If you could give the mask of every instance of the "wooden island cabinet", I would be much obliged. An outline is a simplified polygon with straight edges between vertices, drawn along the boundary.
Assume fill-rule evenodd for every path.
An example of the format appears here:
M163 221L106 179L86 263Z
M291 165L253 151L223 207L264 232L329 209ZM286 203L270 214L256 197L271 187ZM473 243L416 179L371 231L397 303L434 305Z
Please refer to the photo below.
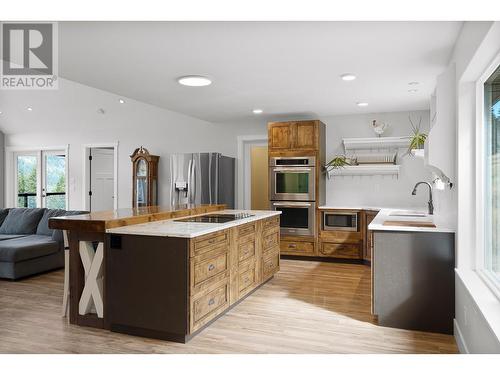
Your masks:
M251 221L225 229L189 238L162 235L169 232L172 222L159 222L155 228L154 223L148 225L149 229L139 226L126 227L108 231L107 242L106 284L109 327L112 331L181 342L185 342L272 277L279 269L279 213L270 212L262 218L254 217Z

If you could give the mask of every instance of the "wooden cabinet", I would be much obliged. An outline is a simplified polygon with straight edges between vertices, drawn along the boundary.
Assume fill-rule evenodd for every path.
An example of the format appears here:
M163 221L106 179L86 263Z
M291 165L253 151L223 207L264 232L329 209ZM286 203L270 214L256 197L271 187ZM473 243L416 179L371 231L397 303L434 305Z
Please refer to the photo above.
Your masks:
M281 240L280 245L281 253L288 255L296 255L315 256L314 251L315 249L313 241L297 241L288 239L286 240Z
M307 121L279 122L268 123L269 151L296 151L309 150L314 151L320 149L320 133L324 131L324 124L317 120L311 120Z
M293 134L291 123L276 123L271 126L269 126L268 131L269 144L268 145L269 149L274 150L287 150L293 148L292 136L293 138L292 132Z
M373 238L373 232L367 229L369 225L378 213L378 211L365 211L365 241L363 251L363 259L366 261L371 261L372 257L374 243Z
M318 248L319 256L324 257L343 259L359 260L363 259L364 233L364 214L362 210L324 209L326 210L319 210L318 230L319 236L319 244ZM357 231L327 230L323 229L323 212L337 213L341 214L346 213L357 213L358 221Z

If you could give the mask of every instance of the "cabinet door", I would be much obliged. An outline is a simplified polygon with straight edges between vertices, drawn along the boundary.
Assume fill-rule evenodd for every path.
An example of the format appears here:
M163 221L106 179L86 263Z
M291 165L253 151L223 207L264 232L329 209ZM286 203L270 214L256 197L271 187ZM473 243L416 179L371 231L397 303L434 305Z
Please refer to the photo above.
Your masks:
M270 124L268 132L269 132L268 136L269 140L269 148L276 150L284 150L292 148L292 123L278 123L276 124Z
M299 149L317 149L317 125L315 121L302 121L300 122L296 122L294 127L295 131L294 138L294 148Z

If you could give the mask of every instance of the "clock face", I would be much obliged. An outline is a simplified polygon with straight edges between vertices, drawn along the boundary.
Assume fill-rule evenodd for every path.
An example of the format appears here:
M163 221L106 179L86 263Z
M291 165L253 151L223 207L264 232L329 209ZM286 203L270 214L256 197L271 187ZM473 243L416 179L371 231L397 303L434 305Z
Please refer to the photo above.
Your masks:
M147 175L147 164L145 160L143 159L139 159L137 166L137 176L140 177L146 177Z

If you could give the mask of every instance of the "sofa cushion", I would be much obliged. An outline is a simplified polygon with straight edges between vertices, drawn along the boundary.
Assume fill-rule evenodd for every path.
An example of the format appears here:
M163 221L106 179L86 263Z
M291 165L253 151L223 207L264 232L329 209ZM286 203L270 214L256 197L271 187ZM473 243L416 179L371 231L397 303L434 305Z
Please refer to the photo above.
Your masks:
M4 234L0 234L0 241L13 239L15 238L19 238L27 236L25 235L18 235Z
M53 230L49 228L48 224L51 217L64 216L66 215L66 211L61 209L46 209L37 227L36 234L43 235L52 236L53 232Z
M45 209L41 208L12 208L5 219L0 228L0 234L35 234L38 225L44 213Z
M0 209L0 226L2 225L9 212L9 209Z
M49 236L41 235L30 235L25 237L1 241L0 242L0 261L5 262L17 262L44 256L55 253L61 250L60 244Z

